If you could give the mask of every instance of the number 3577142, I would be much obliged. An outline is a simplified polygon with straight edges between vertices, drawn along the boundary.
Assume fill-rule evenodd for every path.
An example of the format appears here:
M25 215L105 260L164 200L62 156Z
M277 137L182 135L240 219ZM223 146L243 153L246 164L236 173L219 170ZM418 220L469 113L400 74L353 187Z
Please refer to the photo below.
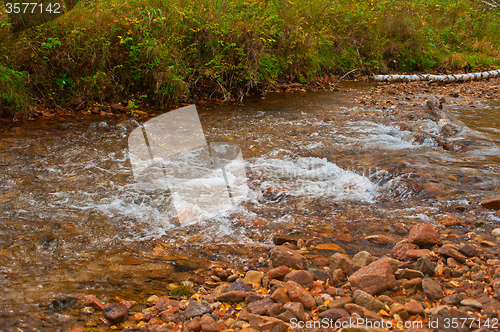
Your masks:
M7 14L15 13L13 14L26 13L52 13L57 14L61 13L61 3L50 3L46 4L38 3L6 3Z

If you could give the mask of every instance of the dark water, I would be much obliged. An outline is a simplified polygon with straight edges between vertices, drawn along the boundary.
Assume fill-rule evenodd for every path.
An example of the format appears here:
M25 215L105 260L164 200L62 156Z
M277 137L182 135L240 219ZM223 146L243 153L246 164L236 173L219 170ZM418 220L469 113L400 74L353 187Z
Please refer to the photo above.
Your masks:
M241 147L251 189L248 200L223 216L181 227L173 225L163 199L146 195L136 189L127 150L127 138L132 129L148 118L130 119L112 116L38 120L0 129L0 327L27 326L27 329L55 331L74 325L79 312L71 305L84 294L94 293L104 300L117 296L132 300L143 300L153 293L166 294L165 283L186 280L216 261L237 267L255 257L264 257L276 237L312 239L316 237L319 244L335 243L349 254L365 248L376 254L387 253L390 247L366 241L364 235L385 234L398 240L403 237L395 232L393 225L434 221L444 214L452 215L472 224L483 224L485 233L500 222L499 216L492 212L456 212L455 206L474 206L482 199L500 195L500 102L492 103L488 108L471 111L458 109L449 111L462 130L454 140L471 148L465 152L444 151L431 137L419 142L415 132L438 133L436 124L428 120L410 121L383 109L364 109L355 106L357 91L268 95L264 100L247 100L244 106L197 105L207 142L233 142ZM329 251L311 250L305 254L312 259Z

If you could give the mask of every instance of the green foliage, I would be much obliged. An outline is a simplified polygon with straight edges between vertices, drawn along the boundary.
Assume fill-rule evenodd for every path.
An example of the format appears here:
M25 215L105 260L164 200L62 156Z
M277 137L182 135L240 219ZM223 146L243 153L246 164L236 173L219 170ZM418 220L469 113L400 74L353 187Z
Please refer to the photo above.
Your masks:
M27 88L26 89L27 72L19 72L0 65L0 115L13 115L17 110L26 109L31 101L31 97Z
M17 34L8 34L0 53L6 56L8 66L18 72L28 72L32 83L30 87L34 94L48 95L60 102L78 94L88 100L102 101L147 94L149 101L159 104L182 100L194 94L203 94L224 99L239 98L253 87L261 87L280 81L308 82L323 74L344 73L357 68L364 73L376 72L384 65L396 71L423 71L439 69L459 69L468 63L476 70L500 65L500 17L498 9L488 7L478 0L416 0L408 1L386 0L337 1L323 0L300 1L294 0L173 0L169 1L151 0L103 0L99 1L80 1L72 11L48 23ZM24 89L17 76L9 74L13 89ZM9 24L0 19L0 33L7 33L1 27Z

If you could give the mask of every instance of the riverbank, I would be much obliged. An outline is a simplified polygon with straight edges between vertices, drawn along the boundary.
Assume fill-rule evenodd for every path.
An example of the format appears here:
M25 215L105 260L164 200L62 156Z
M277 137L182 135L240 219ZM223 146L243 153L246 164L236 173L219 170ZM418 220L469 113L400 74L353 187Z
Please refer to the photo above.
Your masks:
M178 102L194 102L207 98L241 101L247 93L267 90L272 85L290 83L305 85L320 80L334 80L348 73L367 75L374 73L422 71L445 72L498 67L500 63L500 38L498 9L476 1L446 1L420 0L409 3L396 1L333 3L321 0L306 3L285 1L268 1L249 3L239 0L219 2L207 1L171 1L164 3L154 1L136 0L125 3L114 0L95 2L81 1L69 12L45 24L19 32L11 33L4 8L0 17L1 57L5 60L0 68L0 106L3 117L25 118L31 116L41 107L48 110L75 104L90 110L98 104L124 104L130 108L167 105Z
M177 228L161 221L162 205L135 191L127 151L127 136L137 124L123 109L114 113L111 108L95 114L84 109L60 118L44 113L38 121L18 123L1 130L2 156L6 180L2 200L1 229L2 296L5 302L0 317L1 327L8 332L21 328L44 331L67 330L72 328L102 331L149 327L160 330L179 330L190 321L186 312L192 298L214 314L199 323L207 330L216 328L211 320L222 321L220 327L266 329L265 325L285 327L271 316L294 319L286 310L307 319L335 313L365 319L382 317L396 325L396 320L430 322L434 317L455 318L466 312L477 326L495 318L498 239L492 232L499 227L498 210L479 205L482 199L498 197L498 105L498 79L457 84L413 83L373 85L369 82L335 84L329 92L305 93L306 85L278 85L270 92L244 101L244 106L198 104L198 109L208 142L233 141L244 152L252 194L259 198L243 206L243 212L212 222ZM347 276L348 268L335 275L346 280L333 285L335 266L330 263L333 255L346 252L352 260L362 250L381 261L402 240L411 238L411 229L422 223L432 223L440 237L441 245L417 244L404 252L417 250L434 264L434 274L420 271L412 252L399 261L399 273L391 271L398 288L374 294L376 299L389 306L376 310L364 307ZM308 263L306 278L313 277L313 287L308 290L318 308L300 310L300 304L282 305L278 314L275 300L249 304L271 297L280 286L290 295L283 275L263 288L264 279L277 264L270 251L297 250ZM433 101L450 114L456 114L469 128L455 136L444 137L426 101ZM89 294L108 304L136 300L134 307L131 302L111 306L110 313L120 310L127 315L122 323L105 320L98 301L84 303ZM435 280L443 290L443 299L430 300L424 279ZM246 279L249 270L265 273L259 285L241 286L238 278ZM239 303L230 303L219 297L225 290L246 292ZM479 251L462 262L464 250L464 242ZM139 123L155 116L139 109L135 114ZM324 188L326 176L344 184ZM322 278L332 276L330 286ZM443 303L457 309L439 307ZM468 121L476 112L478 118Z
M130 301L117 297L104 304L94 295L82 295L72 311L83 321L69 331L74 332L120 330L148 332L191 331L195 332L240 331L248 332L261 331L384 331L493 331L498 325L500 306L500 268L499 245L500 229L494 229L492 233L477 232L474 225L467 223L464 218L448 216L432 224L413 225L397 224L393 232L406 237L392 247L391 255L377 257L364 250L350 257L335 249L335 244L319 244L310 239L287 242L276 246L266 255L252 259L242 268L214 264L205 271L199 271L182 283L165 285L171 296L154 294L140 302ZM500 208L500 199L481 202L481 206L463 211L464 216L480 210ZM316 247L323 247L334 254L319 256L313 254ZM371 241L388 244L389 235L373 236Z

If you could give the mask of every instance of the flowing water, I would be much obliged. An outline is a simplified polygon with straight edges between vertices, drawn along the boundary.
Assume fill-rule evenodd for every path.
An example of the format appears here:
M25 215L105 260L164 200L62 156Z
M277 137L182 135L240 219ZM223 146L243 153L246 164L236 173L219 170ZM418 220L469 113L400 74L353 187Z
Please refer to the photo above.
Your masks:
M72 325L76 318L85 321L74 307L75 301L84 294L95 294L105 300L118 296L131 300L143 300L151 294L166 295L165 283L188 279L214 262L237 267L256 257L264 257L274 242L303 238L322 245L305 253L312 260L340 246L347 254L369 248L373 254L385 254L392 248L364 240L365 235L386 234L399 241L398 225L434 221L444 214L455 216L486 231L500 222L499 215L489 211L467 210L482 199L497 195L500 182L500 102L494 102L484 109L454 109L449 112L463 129L454 139L469 147L464 153L445 151L432 138L418 139L417 131L436 135L438 126L430 120L407 120L388 109L363 109L353 103L359 91L296 94L270 94L264 99L245 100L245 105L199 105L198 109L207 142L232 142L240 147L245 163L250 191L244 202L221 216L179 227L173 224L166 195L146 193L137 189L128 154L127 137L137 125L151 118L132 119L115 116L108 117L48 118L0 129L0 327L55 331Z

